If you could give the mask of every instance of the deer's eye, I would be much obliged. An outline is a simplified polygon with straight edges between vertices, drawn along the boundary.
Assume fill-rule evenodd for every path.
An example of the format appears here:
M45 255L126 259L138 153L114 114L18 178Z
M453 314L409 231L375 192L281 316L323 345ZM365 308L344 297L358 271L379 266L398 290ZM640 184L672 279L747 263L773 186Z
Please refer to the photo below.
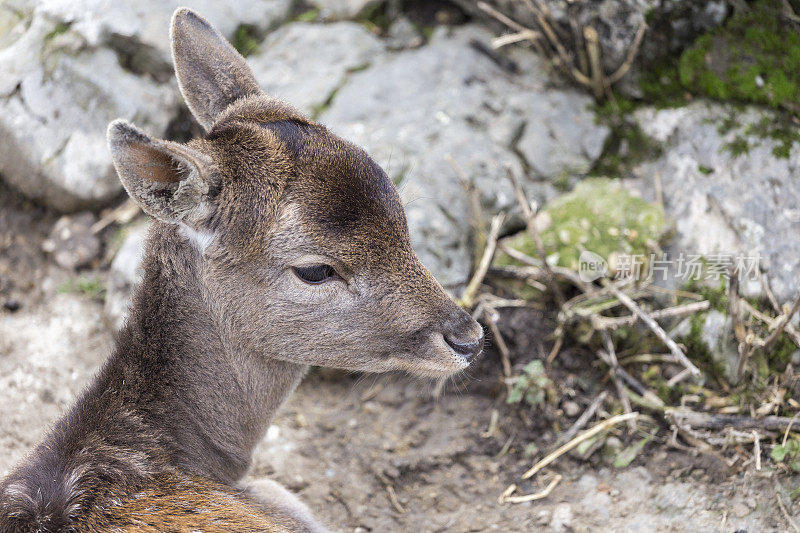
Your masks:
M328 265L322 264L318 264L316 265L297 267L293 267L293 271L296 276L303 281L310 284L319 284L337 277L337 274L334 268Z

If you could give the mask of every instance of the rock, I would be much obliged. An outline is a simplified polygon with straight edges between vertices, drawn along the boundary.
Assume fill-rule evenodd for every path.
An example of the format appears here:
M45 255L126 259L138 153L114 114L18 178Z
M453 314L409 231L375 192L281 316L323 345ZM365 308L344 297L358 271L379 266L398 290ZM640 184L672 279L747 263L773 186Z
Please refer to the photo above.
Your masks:
M742 502L735 502L731 508L732 513L739 518L743 518L750 514L751 510Z
M712 357L715 361L723 366L728 382L733 383L737 382L736 371L736 367L738 360L738 355L736 347L732 344L732 339L734 339L731 319L724 313L712 309L706 313L701 334L701 340L706 344Z
M138 66L140 70L151 73L165 69L171 73L171 49L169 33L169 26L172 14L177 7L189 7L213 23L214 27L228 38L233 38L239 25L250 25L261 31L274 27L288 18L293 4L292 0L171 0L164 1L142 0L134 2L109 2L105 0L84 0L77 2L66 0L45 0L37 6L37 13L69 24L70 30L78 33L89 47L108 46L125 54L130 62Z
M129 227L124 241L111 264L108 280L104 309L107 320L115 331L121 328L124 323L131 300L133 287L140 281L143 274L141 267L141 263L144 256L144 246L149 227L149 223Z
M55 223L48 238L44 241L42 246L44 250L52 255L54 260L60 267L72 270L89 265L92 261L98 257L100 252L100 241L91 229L97 218L90 212L85 212L80 214L63 216Z
M30 19L21 20L13 31L16 39L0 51L0 110L0 172L8 183L24 194L60 210L69 211L100 205L116 195L123 189L114 171L106 147L105 133L108 122L116 118L127 118L155 135L162 135L177 104L176 93L171 89L126 71L120 64L117 54L107 48L93 48L64 22L38 13Z
M514 146L523 130L550 132L556 139L570 139L569 153L574 153L574 146L602 146L609 130L595 125L586 109L590 100L576 92L543 88L547 78L536 56L524 51L514 59L528 68L525 76L512 75L470 44L475 39L486 42L491 36L485 30L469 25L453 29L437 28L426 46L377 58L368 69L351 74L346 84L337 93L318 119L340 135L364 147L398 184L405 203L413 244L420 257L446 287L455 288L466 282L472 258L468 245L470 221L468 199L459 180L460 173L475 185L487 214L515 206L515 199L507 178L507 165L535 198L543 200L555 194L555 188L546 179L586 169L586 164L575 165L554 153L541 154L535 162L548 173L526 172ZM583 162L595 152L590 148Z
M550 26L561 32L562 45L573 54L578 47L585 51L583 38L576 47L575 39L562 37L573 35L573 27L581 28L592 27L597 33L602 67L607 76L615 72L626 62L640 27L645 23L648 28L631 68L616 87L628 96L641 96L638 81L639 73L670 55L678 53L694 41L697 36L721 25L728 15L728 3L723 0L714 0L703 2L686 2L646 0L609 0L590 2L576 2L572 0L543 0L536 5L544 5L547 12ZM487 0L488 4L523 26L536 30L541 30L531 3L514 0ZM471 0L453 0L468 13L484 20L497 31L507 32L508 28L482 10Z
M400 16L392 23L388 30L387 39L387 47L392 50L399 50L417 48L424 44L424 38L410 20L404 16Z
M309 3L320 10L320 17L324 19L330 19L339 20L356 18L360 14L364 12L366 8L380 4L384 0L309 0Z
M556 92L548 98L526 100L522 107L528 117L536 117L536 122L529 122L524 128L517 144L517 148L529 166L540 176L549 179L566 177L576 174L586 174L601 154L605 140L609 132L606 126L595 125L595 115L589 108L588 102L583 101L577 94L570 92Z
M565 415L570 418L577 416L581 412L580 407L577 403L571 400L565 401L562 407Z
M551 529L558 532L571 530L571 525L573 517L572 514L572 506L568 503L561 503L556 505L549 524Z
M361 25L351 22L341 22L326 24L296 22L283 27L268 36L260 46L258 52L248 59L260 84L269 95L284 99L308 115L315 115L347 80L349 73L367 66L384 49L381 41ZM315 50L309 55L308 50Z
M785 148L780 141L756 136L751 131L764 124L770 124L774 116L768 111L756 108L733 109L723 104L696 102L682 108L658 110L646 107L635 114L636 120L645 133L663 143L662 156L633 170L647 183L645 190L656 191L655 180L660 180L666 212L677 225L671 256L699 254L730 267L740 262L744 274L741 285L742 292L750 297L760 294L761 287L753 268L759 259L776 296L783 303L796 297L800 279L797 260L800 255L800 208L800 185L796 178L796 170L800 164L800 144L795 142ZM735 155L732 143L746 146L746 153ZM777 157L774 149L786 149L786 157ZM733 121L737 124L724 132L722 125Z
M612 274L620 277L643 279L648 273L646 262L655 246L664 238L669 228L663 209L658 204L645 201L634 191L627 189L617 180L606 178L592 178L581 181L571 192L561 195L545 205L539 216L547 221L547 225L539 228L549 263L577 270L585 281L592 281L606 274ZM537 256L536 246L526 230L502 240L506 245L532 256ZM513 261L504 254L499 254L496 260L503 265ZM587 258L596 262L588 266Z

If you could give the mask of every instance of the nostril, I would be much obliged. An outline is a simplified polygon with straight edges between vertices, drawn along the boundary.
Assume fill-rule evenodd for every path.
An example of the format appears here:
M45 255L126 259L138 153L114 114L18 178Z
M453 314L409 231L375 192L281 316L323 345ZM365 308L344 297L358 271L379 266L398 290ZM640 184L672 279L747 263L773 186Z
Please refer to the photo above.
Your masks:
M444 339L450 348L459 355L468 361L472 358L480 353L484 344L484 336L482 333L479 338L467 340L462 339L449 335L444 335Z

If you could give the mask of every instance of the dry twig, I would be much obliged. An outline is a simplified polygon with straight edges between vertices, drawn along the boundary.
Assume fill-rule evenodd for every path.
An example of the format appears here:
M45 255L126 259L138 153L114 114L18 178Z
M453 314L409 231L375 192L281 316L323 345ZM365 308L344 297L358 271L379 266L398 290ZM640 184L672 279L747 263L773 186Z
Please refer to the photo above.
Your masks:
M530 494L518 496L511 496L517 487L515 484L510 485L503 493L498 500L499 504L508 503L521 503L539 500L547 497L560 482L563 476L557 473L547 486L542 490L538 492Z
M601 422L577 436L548 455L523 474L521 479L528 479L563 455L579 445L581 443L596 435L604 430L622 422L634 419L641 415L637 412L633 412L614 416Z
M611 283L604 283L604 286L610 290L619 301L642 320L670 350L679 362L694 375L696 376L701 374L700 370L689 360L674 340L671 339L663 329L628 296Z
M556 441L557 445L569 440L588 423L595 414L604 401L607 395L606 391L602 391L592 402L570 428L559 436Z
M682 406L681 408L667 408L664 414L678 423L690 427L712 430L721 430L729 427L738 430L758 429L768 431L782 431L793 424L794 418L775 416L767 416L759 419L753 417L696 412Z
M654 319L671 318L691 314L708 309L710 305L708 300L704 300L699 302L693 302L664 309L653 311L649 315ZM597 315L592 315L592 324L595 329L616 329L620 327L630 326L642 319L636 314L622 317L608 317Z
M546 260L546 254L543 242L539 233L535 225L535 218L536 212L531 206L521 186L510 168L507 166L506 171L513 188L528 231L534 243L549 285L556 299L557 304L561 306L565 301L562 291L558 285L552 270Z
M498 314L495 310L488 306L486 306L484 310L484 315L492 333L499 351L500 351L504 377L509 379L511 376L510 353L507 345L497 325L497 320Z
M98 233L113 223L122 224L126 224L135 218L141 211L138 205L131 199L127 200L112 210L91 226L92 233Z
M493 217L481 260L477 268L465 290L459 302L460 307L470 308L474 305L476 296L479 288L484 279L494 257L497 245L497 241L500 230L505 219L505 215L502 213Z

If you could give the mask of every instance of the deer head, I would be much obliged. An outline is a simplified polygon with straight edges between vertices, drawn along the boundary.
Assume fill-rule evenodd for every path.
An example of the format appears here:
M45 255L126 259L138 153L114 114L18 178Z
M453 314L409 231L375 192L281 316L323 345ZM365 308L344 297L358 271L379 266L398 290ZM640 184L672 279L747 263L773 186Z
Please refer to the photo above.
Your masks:
M244 58L206 21L188 9L177 10L172 21L173 54L179 86L192 113L206 131L205 137L183 144L152 138L124 120L111 123L107 135L115 167L129 195L160 223L174 225L190 261L195 261L208 308L212 310L221 334L238 352L298 363L374 372L398 369L425 376L445 376L465 368L483 347L482 328L452 301L414 253L410 244L404 211L397 192L386 174L365 152L262 92Z

